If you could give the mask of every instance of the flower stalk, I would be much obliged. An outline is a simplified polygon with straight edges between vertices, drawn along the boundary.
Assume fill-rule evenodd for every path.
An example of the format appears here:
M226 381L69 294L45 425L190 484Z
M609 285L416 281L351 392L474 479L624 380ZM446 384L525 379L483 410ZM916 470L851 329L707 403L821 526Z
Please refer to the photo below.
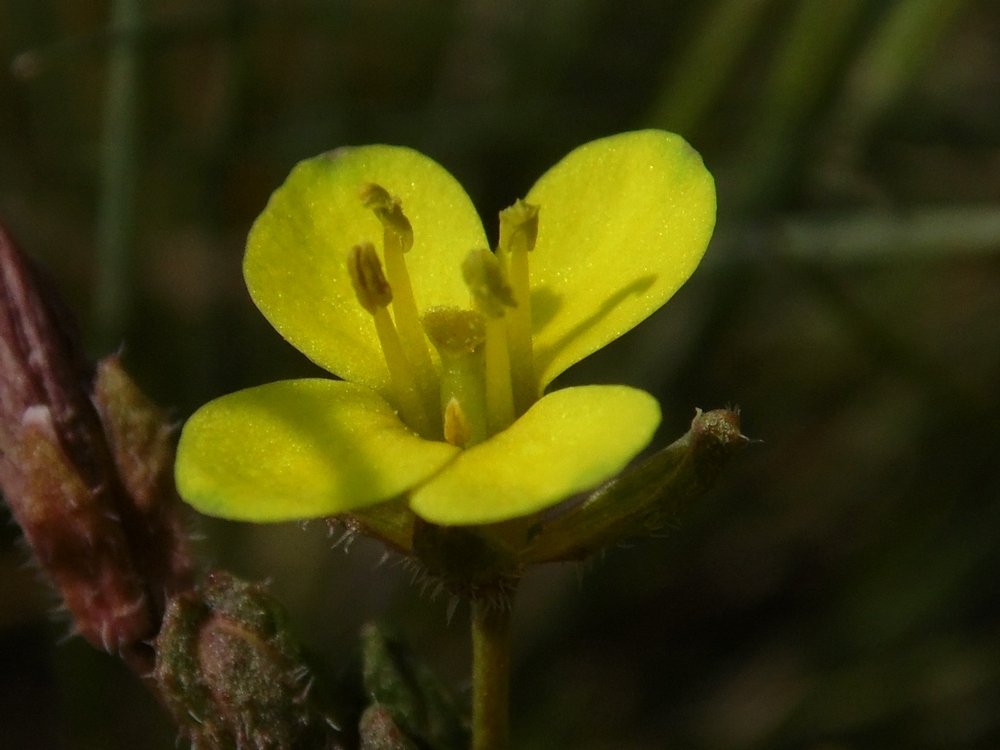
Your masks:
M472 750L507 750L509 743L509 709L512 608L510 601L498 602L477 598L472 605L473 697L472 732Z

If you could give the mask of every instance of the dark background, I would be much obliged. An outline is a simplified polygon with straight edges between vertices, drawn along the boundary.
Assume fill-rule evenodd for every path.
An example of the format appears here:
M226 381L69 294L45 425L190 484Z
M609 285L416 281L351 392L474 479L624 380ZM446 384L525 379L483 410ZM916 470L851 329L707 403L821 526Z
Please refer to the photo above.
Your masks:
M180 420L208 399L248 385L317 372L265 323L243 289L239 265L248 226L296 161L340 145L386 142L414 146L458 176L494 233L496 215L567 151L595 137L651 125L681 132L701 153L719 183L719 227L703 266L669 304L641 327L567 374L565 382L623 382L649 389L664 405L660 445L683 433L695 409L739 405L752 445L678 527L587 564L542 569L529 576L516 607L513 721L516 748L749 750L757 748L994 748L1000 746L1000 467L1000 5L988 0L116 0L0 0L0 213L23 247L47 264L83 322L94 356L123 347L126 364L145 388ZM199 519L201 558L252 579L270 578L305 641L342 666L355 653L358 626L376 616L393 620L452 686L468 687L467 608L446 622L447 599L420 590L395 560L378 567L380 548L360 540L345 557L319 524L258 527ZM67 625L47 613L54 600L28 568L14 527L0 531L0 748L173 748L174 728L122 666L76 639L56 645Z

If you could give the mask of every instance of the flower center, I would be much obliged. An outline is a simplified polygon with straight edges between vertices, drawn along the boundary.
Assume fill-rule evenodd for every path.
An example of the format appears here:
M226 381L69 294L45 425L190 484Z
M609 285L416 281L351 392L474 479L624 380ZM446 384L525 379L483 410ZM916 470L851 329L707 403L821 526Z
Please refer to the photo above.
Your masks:
M496 255L485 248L471 250L460 270L470 291L473 309L436 308L427 311L421 320L404 256L413 245L413 231L399 200L379 185L369 184L362 189L360 199L376 214L383 226L384 269L373 244L367 243L353 247L348 258L349 273L360 304L372 315L389 372L400 418L425 439L445 440L464 449L506 428L532 405L538 396L533 361L528 256L536 241L539 209L520 200L500 213L500 242ZM437 351L441 364L440 373L435 368L427 343L428 338Z

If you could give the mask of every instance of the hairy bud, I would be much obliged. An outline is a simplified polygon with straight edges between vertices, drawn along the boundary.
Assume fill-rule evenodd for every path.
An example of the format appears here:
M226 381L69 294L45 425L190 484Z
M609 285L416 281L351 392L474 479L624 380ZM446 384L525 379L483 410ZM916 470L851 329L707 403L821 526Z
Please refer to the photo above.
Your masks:
M359 729L360 737L360 750L418 750L418 745L405 734L396 723L389 711L378 703L374 703L365 709L361 717Z
M74 323L36 268L18 251L8 233L0 225L0 488L38 563L61 594L76 630L94 645L121 656L143 675L152 667L153 649L145 643L157 634L167 595L190 586L192 567L187 543L178 520L170 472L172 455L162 415L149 404L112 357L96 369L84 355Z
M336 726L316 696L314 678L288 628L286 615L280 605L270 596L263 585L246 583L224 572L212 572L199 591L189 591L172 599L157 641L156 679L169 710L190 738L194 750L282 750L338 747Z

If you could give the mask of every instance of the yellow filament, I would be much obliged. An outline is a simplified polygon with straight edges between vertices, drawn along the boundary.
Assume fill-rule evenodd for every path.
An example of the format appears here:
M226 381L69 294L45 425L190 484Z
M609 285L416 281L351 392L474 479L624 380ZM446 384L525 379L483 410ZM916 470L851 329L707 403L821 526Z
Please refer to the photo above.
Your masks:
M505 315L507 309L517 304L500 261L487 248L470 251L463 264L462 271L476 307L485 317L485 375L488 431L491 435L501 431L513 423L515 417Z
M376 329L393 385L402 421L428 440L438 438L422 401L421 395L400 341L397 331L386 307L377 307L373 313Z
M510 352L511 372L516 413L520 415L527 411L537 398L537 384L534 371L528 260L527 252L516 251L510 255L509 269L512 287L518 304L508 314L508 343Z
M414 371L414 378L420 393L420 399L437 436L441 433L441 418L438 381L427 345L404 256L413 242L412 228L402 211L401 203L380 186L372 184L364 187L360 195L366 206L372 209L383 225L383 245L386 277L393 291L393 316L403 350Z
M507 342L507 327L504 317L487 317L486 322L485 357L487 424L489 434L495 434L505 429L513 423L515 416L510 370L510 363Z
M516 306L507 312L508 328L508 342L515 413L519 416L528 410L537 398L537 384L534 371L528 253L533 250L537 235L539 207L519 201L500 213L500 250L507 262L509 280Z
M393 385L393 390L401 418L406 424L428 439L434 439L436 435L412 373L412 369L403 350L397 331L387 309L393 298L391 286L386 279L376 251L370 243L364 243L350 248L347 261L349 277L359 302L373 317L376 330Z

